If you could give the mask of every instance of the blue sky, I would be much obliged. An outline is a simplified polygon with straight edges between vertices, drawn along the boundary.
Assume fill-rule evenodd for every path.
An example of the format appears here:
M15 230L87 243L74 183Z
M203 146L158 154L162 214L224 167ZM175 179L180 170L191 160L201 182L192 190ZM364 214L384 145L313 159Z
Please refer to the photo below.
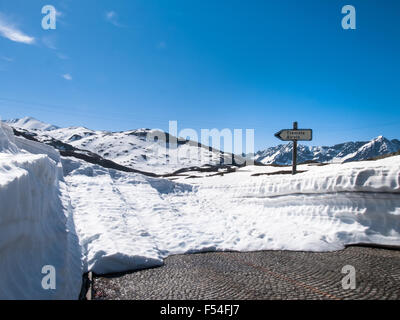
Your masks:
M0 0L0 116L4 119L31 116L60 126L81 125L91 128L118 131L144 127L168 129L168 120L178 120L178 129L225 128L255 128L256 150L280 143L273 135L278 130L289 127L295 119L301 128L314 128L313 145L327 145L352 140L368 140L382 134L389 138L400 138L400 0L329 1L321 0L132 0L95 1L59 0ZM41 7L49 3L59 11L56 30L43 30L41 26ZM354 5L357 15L357 30L343 30L341 26L341 8L347 4Z

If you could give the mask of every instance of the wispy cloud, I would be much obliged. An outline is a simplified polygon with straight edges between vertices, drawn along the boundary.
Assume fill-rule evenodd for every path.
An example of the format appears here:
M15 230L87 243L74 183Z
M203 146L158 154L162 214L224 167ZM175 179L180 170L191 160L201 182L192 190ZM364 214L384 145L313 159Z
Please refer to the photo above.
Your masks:
M13 58L6 56L1 56L0 54L0 72L5 71L8 69L8 65L14 62L14 58Z
M61 53L57 53L57 57L62 60L67 60L70 58L65 54Z
M71 81L72 80L72 76L68 73L67 74L63 74L62 77L66 80Z
M28 44L32 44L35 42L35 38L27 35L25 34L12 24L0 13L0 35L12 41L22 43Z
M53 50L57 50L57 48L55 44L55 39L51 37L45 36L46 37L42 37L42 41L45 46Z
M67 25L66 18L67 18L67 14L63 11L59 11L57 7L56 9L56 19L57 25L59 24L65 26Z
M119 27L123 27L123 25L119 23L118 14L114 11L107 11L105 14L105 19L109 22L115 26Z
M12 62L15 60L13 58L5 56L0 56L0 59L8 62Z

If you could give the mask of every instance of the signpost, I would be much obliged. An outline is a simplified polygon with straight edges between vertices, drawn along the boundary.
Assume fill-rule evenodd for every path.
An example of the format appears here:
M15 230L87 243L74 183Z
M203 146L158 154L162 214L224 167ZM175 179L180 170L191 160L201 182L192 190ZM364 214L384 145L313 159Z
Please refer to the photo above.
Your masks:
M276 135L274 136L283 141L292 141L293 143L293 147L292 168L292 175L296 174L297 160L297 141L311 141L312 139L312 129L298 129L298 123L294 121L293 125L293 129L286 129L282 130L275 134Z

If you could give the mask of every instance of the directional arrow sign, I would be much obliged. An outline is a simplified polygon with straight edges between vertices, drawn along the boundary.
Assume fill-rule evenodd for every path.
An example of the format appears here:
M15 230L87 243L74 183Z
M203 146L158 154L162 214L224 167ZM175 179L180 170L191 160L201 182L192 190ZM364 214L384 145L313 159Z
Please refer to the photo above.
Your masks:
M312 129L298 129L298 123L294 121L293 125L293 129L288 129L282 130L275 134L275 137L279 138L280 140L287 141L293 141L292 168L292 175L296 174L297 168L297 141L301 140L302 141L311 141L312 139Z
M312 139L312 129L284 129L275 134L275 138L276 137L283 141L294 141L292 140L301 141L311 141Z

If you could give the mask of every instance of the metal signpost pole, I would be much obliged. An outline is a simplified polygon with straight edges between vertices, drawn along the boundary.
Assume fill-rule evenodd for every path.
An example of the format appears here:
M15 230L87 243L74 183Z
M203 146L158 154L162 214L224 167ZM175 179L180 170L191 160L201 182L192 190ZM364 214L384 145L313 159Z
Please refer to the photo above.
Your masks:
M292 140L293 144L292 157L292 175L294 175L296 174L297 158L297 140ZM293 130L297 130L298 128L298 124L299 123L295 122L293 124Z

